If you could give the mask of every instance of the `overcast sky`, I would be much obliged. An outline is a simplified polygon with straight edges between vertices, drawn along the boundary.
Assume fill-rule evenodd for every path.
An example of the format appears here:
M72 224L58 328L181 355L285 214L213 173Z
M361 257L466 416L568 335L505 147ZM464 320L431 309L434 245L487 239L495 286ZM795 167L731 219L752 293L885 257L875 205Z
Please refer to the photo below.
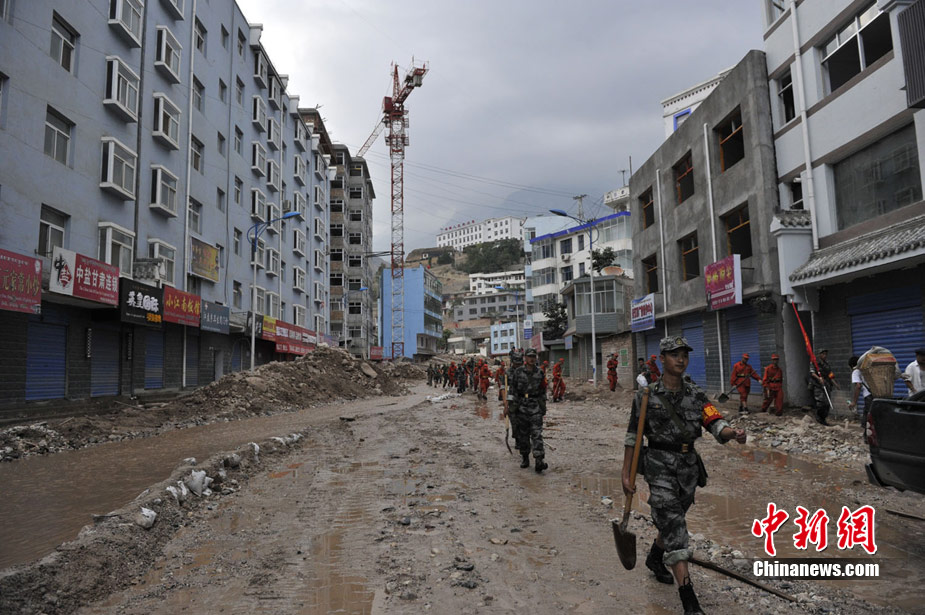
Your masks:
M250 23L263 23L262 42L278 72L289 75L288 93L300 96L300 106L319 106L332 138L357 152L380 119L382 97L391 92L391 62L397 62L402 76L412 62L427 61L430 71L405 104L411 120L405 162L405 251L436 245L436 235L445 225L503 215L527 216L557 208L576 213L573 195L586 194L585 217L603 213L602 194L624 184L622 169L638 168L664 140L661 101L736 64L751 49L762 49L761 0L659 0L644 2L625 0L236 0ZM390 249L390 176L387 150L381 136L366 156L376 188L373 229L375 250Z

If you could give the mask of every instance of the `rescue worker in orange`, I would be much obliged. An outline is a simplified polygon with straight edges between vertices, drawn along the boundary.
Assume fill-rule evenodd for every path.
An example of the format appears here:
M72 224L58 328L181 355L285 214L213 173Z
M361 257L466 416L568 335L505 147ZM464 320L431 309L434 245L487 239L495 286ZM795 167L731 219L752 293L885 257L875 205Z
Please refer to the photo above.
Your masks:
M481 398L481 371L482 361L480 358L476 363L474 367L473 374L473 390L476 394L478 398Z
M566 387L562 375L562 367L564 362L564 358L560 358L553 366L552 372L553 376L553 386L552 393L553 397L552 401L555 402L561 401L564 397Z
M777 353L771 355L771 363L764 368L762 381L762 385L764 389L764 399L761 410L763 412L767 411L773 401L776 410L775 414L781 417L783 406L782 377L782 371L778 364L779 356Z
M456 372L457 368L455 362L451 362L449 369L449 380L451 387L456 387Z
M646 363L646 367L648 368L648 378L650 383L658 380L661 376L661 372L657 364L656 359L656 355L652 354L650 358Z
M748 353L743 353L740 361L734 364L730 378L730 385L734 387L738 390L740 398L740 402L739 413L748 414L747 402L750 391L750 377L758 382L762 382L755 370L748 362L750 357Z
M615 387L618 381L618 377L617 372L618 362L615 354L612 354L609 359L606 366L607 368L607 377L610 387L610 391L615 391Z
M505 366L503 361L496 361L497 367L494 377L498 388L498 400L503 402L504 398L505 376Z
M484 400L487 400L487 391L490 384L491 374L491 370L486 360L485 362L481 362L479 377L479 397Z

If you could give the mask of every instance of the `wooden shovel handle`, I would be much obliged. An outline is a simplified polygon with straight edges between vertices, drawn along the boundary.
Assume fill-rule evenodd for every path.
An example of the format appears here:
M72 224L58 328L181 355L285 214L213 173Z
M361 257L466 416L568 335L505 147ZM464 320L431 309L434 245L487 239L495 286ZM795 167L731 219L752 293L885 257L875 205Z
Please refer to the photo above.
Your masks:
M643 433L647 409L647 405L649 396L649 390L648 386L644 389L641 405L631 466L631 484L635 489L636 476L640 452L642 447ZM624 514L623 523L625 524L629 516L632 504L633 494L627 496Z

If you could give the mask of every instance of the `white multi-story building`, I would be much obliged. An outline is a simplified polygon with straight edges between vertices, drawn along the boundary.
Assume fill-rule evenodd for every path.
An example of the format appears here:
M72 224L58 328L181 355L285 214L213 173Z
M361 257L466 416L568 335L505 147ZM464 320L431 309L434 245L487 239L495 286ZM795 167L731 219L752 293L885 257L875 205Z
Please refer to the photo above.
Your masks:
M462 250L467 246L505 239L522 239L524 219L516 217L508 216L507 217L491 218L481 221L472 220L443 228L437 236L437 247L450 246L457 250Z
M681 92L662 100L664 129L666 138L672 134L709 95L732 69L725 70L708 80L690 87Z
M518 344L517 333L517 322L503 322L490 326L490 344L488 352L490 356L502 354L506 354Z
M474 273L469 275L470 292L479 295L492 293L496 292L498 286L511 290L520 290L522 295L525 288L525 278L523 270L513 270L511 271L488 273Z

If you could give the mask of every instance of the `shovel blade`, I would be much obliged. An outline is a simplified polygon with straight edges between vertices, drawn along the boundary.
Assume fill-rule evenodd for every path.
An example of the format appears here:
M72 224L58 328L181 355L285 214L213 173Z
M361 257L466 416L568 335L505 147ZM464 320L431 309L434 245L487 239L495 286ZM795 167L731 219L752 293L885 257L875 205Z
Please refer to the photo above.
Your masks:
M722 403L726 402L729 398L729 396L725 393L721 393L717 398L718 402Z
M634 533L630 532L626 526L618 519L612 519L611 522L615 543L619 558L625 569L631 570L635 567L636 561L636 537Z

